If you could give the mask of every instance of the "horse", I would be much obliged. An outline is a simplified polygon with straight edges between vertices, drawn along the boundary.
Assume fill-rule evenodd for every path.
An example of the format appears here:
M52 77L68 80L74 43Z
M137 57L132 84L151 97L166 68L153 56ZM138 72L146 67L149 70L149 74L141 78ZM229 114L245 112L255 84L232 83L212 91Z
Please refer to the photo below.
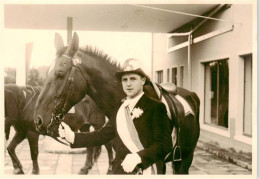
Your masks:
M23 174L22 166L15 152L16 147L26 138L28 139L30 148L32 162L33 164L32 174L39 174L38 155L38 142L40 133L36 130L33 118L33 109L34 111L36 101L40 93L41 87L22 86L18 86L13 84L9 84L4 86L5 104L5 137L7 141L9 138L11 125L15 130L15 134L8 146L7 149L12 161L14 169L13 174ZM86 95L81 102L78 103L75 107L75 113L70 113L66 115L64 121L75 131L79 130L82 131L89 131L90 126L93 126L96 131L103 126L106 122L104 114L100 112L100 111L92 100ZM93 148L87 148L87 152L85 164L80 171L79 174L87 174L92 167L94 162L98 157L100 153L101 147L100 146ZM107 143L105 146L108 152L109 162L109 168L108 173L111 169L111 164L113 160L113 153L111 143Z
M22 166L15 152L15 148L27 137L29 143L31 155L32 163L33 165L32 174L39 174L38 155L38 145L39 133L35 129L33 118L33 114L32 112L35 106L35 104L40 92L40 88L36 87L32 87L26 86L20 87L16 85L11 84L5 85L4 89L5 101L5 137L8 141L11 126L13 126L15 130L15 134L11 141L7 147L7 149L12 161L14 169L13 174L24 174L22 170Z
M64 46L62 37L56 33L54 43L57 51L55 61L54 70L48 75L42 91L37 101L35 109L34 118L37 130L43 134L52 136L55 131L56 126L61 123L63 117L71 107L77 103L87 94L94 100L97 105L113 124L116 117L118 107L121 105L121 101L125 96L122 87L121 82L117 80L114 73L123 70L116 61L102 51L87 45L83 48L79 48L79 37L75 32L71 42L68 46ZM167 100L171 112L169 119L171 123L173 131L173 139L177 136L174 144L172 153L168 155L165 162L172 161L173 173L178 174L188 174L193 158L194 151L200 134L199 115L199 109L200 101L196 93L187 90L183 88L178 87L170 92L158 85L153 85L154 83L151 82L144 86L144 92L149 96L160 101L162 95ZM192 110L192 113L184 114L184 106L177 100L176 95L180 95ZM161 90L161 95L157 95L156 90L156 86Z

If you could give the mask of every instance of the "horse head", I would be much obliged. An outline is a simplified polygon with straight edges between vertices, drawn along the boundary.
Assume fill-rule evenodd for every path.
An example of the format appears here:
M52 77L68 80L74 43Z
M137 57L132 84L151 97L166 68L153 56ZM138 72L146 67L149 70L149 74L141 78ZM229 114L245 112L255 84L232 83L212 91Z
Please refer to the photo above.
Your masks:
M53 136L53 131L56 130L63 119L65 114L69 111L69 109L82 99L85 95L85 91L87 82L83 75L81 74L78 63L76 63L75 54L77 53L79 46L79 41L78 37L76 33L74 33L73 38L71 44L65 47L61 36L56 33L55 36L55 41L54 41L57 52L56 57L54 64L50 69L43 88L36 103L34 117L34 121L37 129L40 133L49 135ZM77 79L77 81L74 80Z
M114 75L116 71L121 70L119 65L113 62L110 57L97 49L89 46L79 49L79 38L75 32L70 45L64 47L62 37L56 33L55 40L55 45L57 52L57 54L53 68L50 68L44 87L40 94L36 104L34 118L37 130L43 134L52 135L55 130L56 132L58 126L69 109L81 100L87 93L100 109L109 119L114 117L116 114L117 108L120 104L121 100L125 95L120 84Z

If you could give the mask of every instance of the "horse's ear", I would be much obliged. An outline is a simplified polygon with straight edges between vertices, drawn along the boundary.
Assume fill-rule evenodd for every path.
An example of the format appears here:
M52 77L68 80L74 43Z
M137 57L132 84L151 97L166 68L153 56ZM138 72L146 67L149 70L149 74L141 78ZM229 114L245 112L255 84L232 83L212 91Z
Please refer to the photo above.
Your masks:
M62 48L64 47L64 43L62 37L59 35L61 34L55 33L55 38L54 43L57 51L58 51Z
M74 32L70 47L70 52L71 54L75 54L79 47L79 40L78 36L76 32Z

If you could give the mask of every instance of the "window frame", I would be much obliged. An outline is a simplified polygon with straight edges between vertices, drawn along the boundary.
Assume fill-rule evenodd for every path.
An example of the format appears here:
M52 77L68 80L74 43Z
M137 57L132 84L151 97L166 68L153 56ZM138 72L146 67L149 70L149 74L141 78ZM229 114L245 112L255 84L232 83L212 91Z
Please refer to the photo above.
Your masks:
M185 75L184 70L184 65L180 65L179 68L179 80L178 80L179 82L178 86L183 88L184 86L184 73ZM181 72L181 68L183 68L182 73Z
M237 77L238 79L238 91L237 95L238 101L238 112L237 110L238 116L235 129L235 134L234 139L240 142L246 143L247 144L252 145L253 129L253 96L252 98L252 136L244 135L244 129L243 131L244 125L243 126L244 122L244 62L245 58L244 57L248 55L252 55L252 90L253 90L253 64L254 66L253 62L254 54L251 52L253 51L248 51L240 53L237 54L238 66L238 71L242 72L243 73L238 73ZM253 95L253 91L252 91L252 95Z
M163 80L165 79L163 77L164 76L164 70L158 70L156 71L156 77L157 77L156 81L158 84L160 84L164 82ZM161 82L159 82L159 77L161 77ZM160 73L160 75L159 74ZM160 76L160 75L162 75Z
M174 68L175 70L176 68L176 78L177 84L174 85L179 86L178 81L179 81L178 77L179 77L178 73L179 69L178 71L178 66L172 66L170 69L170 82L173 83L173 77L172 79L173 75L173 73L172 73Z
M220 107L221 101L224 101L221 94L221 88L222 90L224 86L220 86L223 79L221 81L220 78L222 73L220 72L221 68L220 67L220 63L226 61L228 65L228 77L229 79L229 73L230 59L220 59L209 62L203 63L205 72L204 79L204 100L206 100L206 96L208 96L207 99L208 103L204 105L205 110L204 115L204 123L208 125L214 126L219 128L228 129L229 127L229 119L227 115L227 126L225 126L225 118L224 114L221 118ZM211 69L215 69L216 71L215 81L213 81L213 84L215 84L215 93L213 93L215 97L214 96L215 101L215 107L211 105L214 105L214 103L212 103L212 97L209 97L210 96L212 95L212 86L212 77L209 73L213 74L212 73ZM230 104L229 97L229 85L230 83L228 79L228 84L227 83L228 88L227 97L227 106L226 106L228 110L227 112L229 115L229 102ZM212 117L212 109L214 110L216 114L215 119L215 124ZM211 63L215 64L215 68L211 68ZM206 93L206 88L211 90ZM206 116L206 108L208 109L207 114ZM205 86L207 82L210 83L206 86ZM205 80L207 79L205 78L211 78L209 79Z
M230 55L221 55L223 56L218 56L202 59L199 60L199 75L198 77L200 81L198 84L198 95L200 99L201 103L200 120L200 125L201 129L217 134L224 137L230 138L231 134L230 129L230 119L228 122L228 128L220 127L222 126L211 125L204 122L205 120L205 90L205 63L226 59L231 60ZM230 102L228 106L230 110ZM229 100L230 98L230 93L229 95ZM229 82L229 86L230 88L230 84ZM230 79L230 74L229 77ZM230 117L230 112L229 115Z

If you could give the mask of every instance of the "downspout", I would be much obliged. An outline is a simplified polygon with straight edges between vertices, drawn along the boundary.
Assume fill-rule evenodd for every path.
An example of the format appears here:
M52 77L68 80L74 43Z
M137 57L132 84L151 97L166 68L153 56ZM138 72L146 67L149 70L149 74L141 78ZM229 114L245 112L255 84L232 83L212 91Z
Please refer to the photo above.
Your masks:
M220 5L209 14L208 17L212 17L213 16L218 12L224 7L226 6L226 4L222 4ZM195 28L191 30L190 33L194 33L199 27L209 20L210 19L206 19L202 20L196 27L193 27Z
M188 67L188 89L191 90L191 84L192 86L191 81L192 81L191 78L191 49L192 37L192 33L189 33L188 38L188 65L187 63Z
M154 72L153 65L154 61L153 52L153 46L154 42L153 44L154 39L154 35L152 32L151 35L152 33L151 37L152 41L151 39L151 49L152 47L151 56L151 79L149 80L154 81L155 80L154 77Z
M205 19L199 23L196 27L188 32L182 33L174 33L169 36L183 36L187 35L188 37L188 57L187 61L188 60L187 64L188 68L188 88L190 91L192 87L191 72L191 45L193 41L192 38L192 34L202 25L207 21L209 20L207 19ZM227 4L223 4L221 5L220 5L209 14L208 16L211 17L215 14Z
M204 19L204 20L200 22L197 26L189 31L188 38L188 89L191 90L192 90L192 82L191 77L192 79L191 70L191 45L193 41L192 38L192 34L201 26L206 22L208 21L208 19ZM209 14L208 16L211 17L215 14L221 9L225 6L225 4L221 4L223 5L220 5Z

